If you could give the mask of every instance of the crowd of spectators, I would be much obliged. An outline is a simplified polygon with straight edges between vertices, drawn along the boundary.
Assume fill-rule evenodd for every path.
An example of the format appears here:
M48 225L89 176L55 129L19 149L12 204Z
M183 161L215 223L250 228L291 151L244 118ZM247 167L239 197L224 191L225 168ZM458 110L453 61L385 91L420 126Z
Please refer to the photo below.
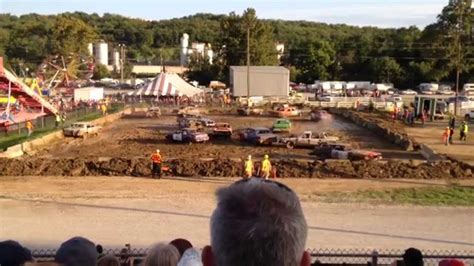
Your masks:
M235 266L239 265L252 266L262 265L283 266L297 266L322 265L317 262L312 262L311 256L305 248L308 229L305 217L298 196L286 185L273 181L256 178L251 178L238 181L227 187L220 188L217 192L217 205L212 215L210 223L210 245L198 251L187 239L176 239L168 243L156 243L149 248L144 258L136 259L128 255L129 247L122 250L121 254L104 254L102 246L82 237L74 237L61 244L56 252L53 262L35 262L31 252L17 242L9 240L0 243L0 265L5 266L30 265L99 266L128 266L132 265L155 266ZM420 250L414 248L410 248L405 251L402 260L394 261L391 265L418 266L423 266L423 256ZM464 265L462 261L451 259L441 261L438 266L459 266Z

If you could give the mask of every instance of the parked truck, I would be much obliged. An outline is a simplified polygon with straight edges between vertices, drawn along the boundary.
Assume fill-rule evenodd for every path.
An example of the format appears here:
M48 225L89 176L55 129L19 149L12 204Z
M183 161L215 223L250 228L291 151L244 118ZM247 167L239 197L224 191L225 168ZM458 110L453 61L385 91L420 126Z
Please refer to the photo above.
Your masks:
M338 141L339 137L334 136L330 136L325 132L318 133L314 133L310 131L305 131L304 133L298 136L293 136L281 138L279 142L285 144L287 148L292 149L296 147L313 148L323 143L330 143Z

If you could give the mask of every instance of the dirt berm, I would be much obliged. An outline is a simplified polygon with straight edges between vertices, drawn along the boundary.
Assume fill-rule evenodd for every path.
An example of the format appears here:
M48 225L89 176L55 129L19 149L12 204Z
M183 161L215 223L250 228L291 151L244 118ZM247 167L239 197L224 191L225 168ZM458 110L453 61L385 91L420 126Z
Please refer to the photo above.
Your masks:
M424 163L393 161L364 162L353 162L346 160L335 160L307 162L302 162L290 160L274 161L278 177L307 178L404 178L427 179L452 178L473 178L474 169L468 165L456 162L443 161ZM39 158L17 159L8 159L0 158L0 176L130 176L143 177L150 176L150 166L148 160L143 158L126 159L122 158L90 159L67 158L49 159ZM165 163L171 170L167 175L187 177L235 177L240 176L243 170L241 161L231 160L172 160Z

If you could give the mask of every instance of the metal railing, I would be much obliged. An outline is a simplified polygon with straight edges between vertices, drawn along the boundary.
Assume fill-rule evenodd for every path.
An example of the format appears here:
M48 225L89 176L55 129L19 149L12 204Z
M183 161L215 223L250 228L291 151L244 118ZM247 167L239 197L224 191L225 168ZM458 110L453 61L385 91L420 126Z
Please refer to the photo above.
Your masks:
M311 254L312 260L312 265L370 265L374 266L381 265L389 265L398 260L403 260L403 250L387 250L381 249L377 250L365 249L308 249L307 251ZM456 259L462 261L466 266L470 265L474 265L474 251L432 250L422 250L423 257L425 266L438 266L439 262L445 259ZM103 254L113 254L122 261L131 261L132 263L121 265L139 265L135 263L141 262L146 255L148 249L142 248L131 248L128 244L126 248L118 249L112 249L104 250ZM55 249L39 249L31 251L33 256L37 261L53 261L56 251Z

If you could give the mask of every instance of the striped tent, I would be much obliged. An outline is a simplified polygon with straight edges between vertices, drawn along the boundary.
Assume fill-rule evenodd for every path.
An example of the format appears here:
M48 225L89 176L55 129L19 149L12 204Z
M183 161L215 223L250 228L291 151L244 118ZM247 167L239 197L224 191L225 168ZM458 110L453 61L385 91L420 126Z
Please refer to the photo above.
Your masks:
M159 75L146 85L128 94L131 96L157 96L155 97L164 96L186 96L191 97L202 92L202 90L193 86L185 81L181 77L176 74L172 73L160 73Z

